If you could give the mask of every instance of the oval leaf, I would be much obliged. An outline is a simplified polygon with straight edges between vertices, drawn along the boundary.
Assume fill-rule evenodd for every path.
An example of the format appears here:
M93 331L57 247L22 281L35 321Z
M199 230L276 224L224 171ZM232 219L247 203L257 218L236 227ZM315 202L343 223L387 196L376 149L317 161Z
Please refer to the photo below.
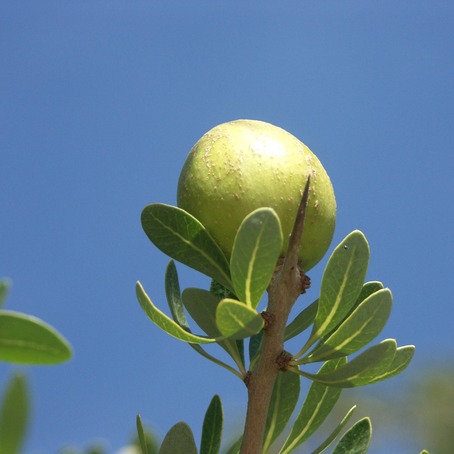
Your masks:
M370 444L372 432L371 420L367 417L357 422L355 425L344 434L335 448L332 454L366 454Z
M318 305L318 299L304 309L301 313L297 315L293 321L286 327L285 332L285 336L284 340L286 341L296 336L308 328L314 321L315 317L317 313Z
M166 435L160 448L159 454L197 454L197 449L191 429L185 422L179 422L172 427Z
M221 400L218 395L215 395L210 403L204 418L201 441L200 454L218 454L220 449L223 424L223 412Z
M414 354L415 346L411 345L397 348L396 353L387 371L380 375L375 376L372 382L373 383L387 379L399 374L408 366Z
M216 339L208 338L192 334L162 312L154 305L139 282L136 283L136 294L139 302L142 308L149 318L161 329L171 336L186 342L199 344L216 342Z
M255 308L266 290L276 267L276 263L282 248L283 238L279 218L272 208L261 208L252 212L245 218L240 226L234 241L230 264L231 276L236 295L249 306Z
M263 452L267 452L270 447L285 428L292 414L298 400L300 389L300 376L290 371L279 372L274 385L268 412L266 423L265 436L263 446Z
M371 347L342 367L333 372L312 374L301 371L299 373L311 379L319 382L328 386L346 388L350 387L363 386L371 383L378 377L388 370L396 353L396 343L394 339L389 339Z
M231 299L224 299L218 305L216 313L216 323L220 332L227 338L232 339L240 339L251 336L258 333L263 328L264 322L262 317L253 309L241 302Z
M142 211L141 220L142 226L149 239L164 253L182 263L211 277L225 286L231 289L232 285L230 277L229 264L222 251L200 222L194 217L182 209L173 206L162 204L151 204Z
M25 378L21 375L15 375L9 382L5 390L0 410L0 453L19 454L24 440L28 424L29 416L29 399L27 385Z
M0 360L25 364L56 364L69 360L72 354L70 346L66 339L53 328L38 318L28 315L20 313L8 311L0 311Z
M312 352L308 357L307 362L319 361L347 355L354 353L373 340L383 329L389 317L392 306L392 295L390 289L383 289L372 294L363 301L337 329L334 333Z
M318 310L315 321L313 333L320 337L327 333L337 325L348 313L355 303L361 291L367 270L369 258L369 246L365 237L360 231L354 231L347 236L335 249L328 262L323 275L318 306Z
M323 422L331 411L336 403L341 393L341 389L326 386L320 383L314 382L310 388L302 408L282 449L279 454L287 454L293 451L313 434ZM346 358L341 358L332 361L326 362L320 369L318 373L323 374L332 372L346 364Z

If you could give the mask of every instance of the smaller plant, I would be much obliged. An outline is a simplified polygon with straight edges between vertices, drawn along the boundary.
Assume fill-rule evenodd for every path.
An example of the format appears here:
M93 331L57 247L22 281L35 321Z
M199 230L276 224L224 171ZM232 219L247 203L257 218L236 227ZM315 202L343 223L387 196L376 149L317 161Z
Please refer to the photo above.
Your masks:
M165 290L171 318L155 306L139 281L136 286L137 298L143 310L156 325L171 336L185 342L199 354L230 372L243 381L248 390L248 406L244 433L227 453L257 454L269 452L289 422L299 398L301 378L311 380L312 384L286 440L274 449L281 454L293 452L318 430L335 405L343 389L371 384L393 377L407 368L414 352L414 345L399 347L394 339L387 339L363 350L383 329L391 312L392 292L379 281L365 282L370 252L368 243L363 233L357 230L349 234L334 250L325 268L318 297L288 323L290 311L299 296L308 290L310 281L305 272L319 261L330 245L335 221L335 200L329 178L315 155L297 139L281 129L262 122L242 120L221 125L204 135L191 151L183 168L178 187L178 207L156 203L144 208L141 219L143 229L155 246L172 258L212 278L211 289L188 288L181 292L175 263L170 261L165 274ZM188 424L178 423L168 432L160 449L161 454L204 453L217 454L220 450L223 421L221 399L215 395L205 415L199 452ZM332 453L366 453L370 442L371 424L368 417L356 422L340 439ZM355 411L354 405L313 454L324 452L343 431ZM227 364L206 351L203 344L217 344L230 355L234 364ZM284 343L298 335L302 345L295 354L284 350ZM187 312L205 334L195 334L188 323ZM268 295L267 307L259 313L258 307L266 291ZM317 373L308 366L314 363L323 363ZM248 346L248 359L243 350ZM137 424L141 436L140 417Z

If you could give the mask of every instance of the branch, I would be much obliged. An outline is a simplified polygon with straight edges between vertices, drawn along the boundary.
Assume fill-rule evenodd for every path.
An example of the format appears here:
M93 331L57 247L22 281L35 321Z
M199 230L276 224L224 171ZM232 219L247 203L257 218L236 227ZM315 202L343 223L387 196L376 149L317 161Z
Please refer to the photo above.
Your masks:
M283 351L285 328L290 311L297 298L305 289L304 273L298 268L298 253L300 248L309 190L310 177L308 177L296 217L285 258L282 265L277 267L268 289L268 307L266 311L268 322L264 331L264 343L257 366L248 376L248 406L245 427L241 449L241 454L261 454L269 404L275 381L280 368L279 359Z

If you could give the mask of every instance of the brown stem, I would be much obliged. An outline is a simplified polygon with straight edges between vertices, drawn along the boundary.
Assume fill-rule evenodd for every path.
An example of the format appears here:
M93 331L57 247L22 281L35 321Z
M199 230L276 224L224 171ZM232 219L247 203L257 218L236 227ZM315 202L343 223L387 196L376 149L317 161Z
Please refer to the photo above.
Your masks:
M277 267L275 273L268 289L268 301L267 316L268 322L264 331L264 337L263 346L257 366L248 376L248 404L245 427L241 449L241 454L261 454L268 409L273 388L280 367L278 360L283 350L285 328L290 311L297 298L304 290L304 273L298 266L298 255L303 230L305 213L307 203L310 178L308 178L295 221L287 252L282 265Z

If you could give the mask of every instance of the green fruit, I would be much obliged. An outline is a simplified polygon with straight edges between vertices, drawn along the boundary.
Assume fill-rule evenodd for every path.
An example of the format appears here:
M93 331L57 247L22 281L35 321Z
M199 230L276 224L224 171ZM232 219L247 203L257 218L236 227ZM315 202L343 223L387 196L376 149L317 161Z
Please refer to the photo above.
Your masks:
M228 258L230 258L235 235L243 219L252 211L261 207L272 207L280 218L284 239L282 255L286 252L296 214L308 176L311 176L308 202L301 248L299 254L303 269L307 271L320 261L328 249L334 232L336 215L336 202L331 182L319 159L298 139L284 130L265 122L250 120L238 120L219 125L210 130L194 145L187 158L179 179L177 196L178 206L198 219L217 242Z

